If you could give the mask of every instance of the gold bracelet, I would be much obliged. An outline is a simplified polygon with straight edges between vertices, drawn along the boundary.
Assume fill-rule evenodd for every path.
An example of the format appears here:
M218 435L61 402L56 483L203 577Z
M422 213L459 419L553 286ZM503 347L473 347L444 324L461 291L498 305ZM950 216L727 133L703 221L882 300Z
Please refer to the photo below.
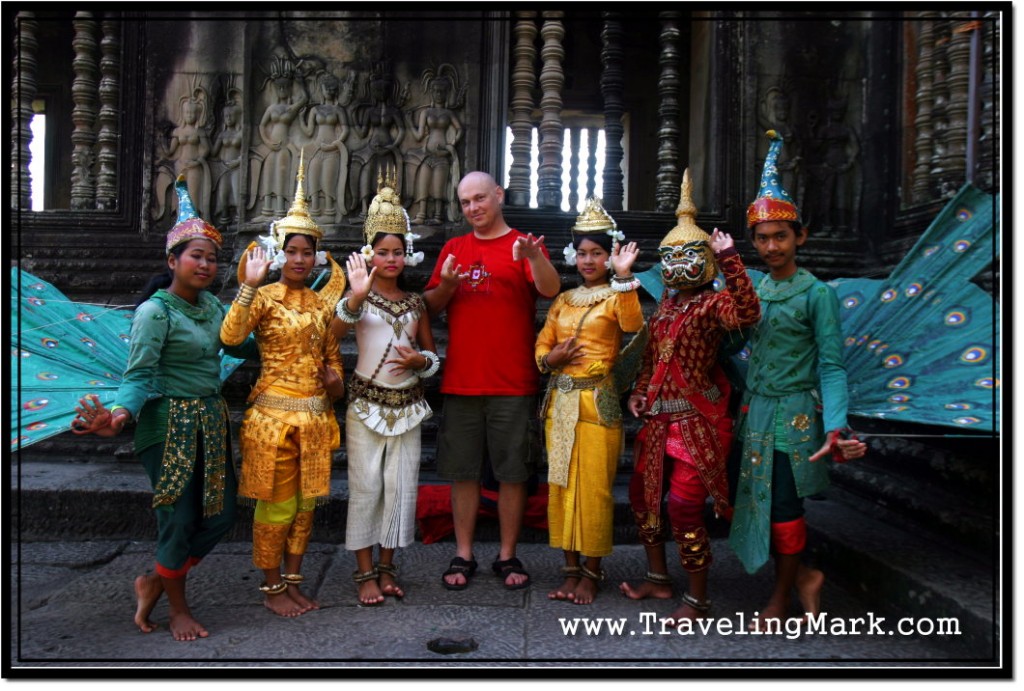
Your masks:
M242 283L239 288L235 301L242 306L247 307L251 305L256 294L257 289L247 284Z

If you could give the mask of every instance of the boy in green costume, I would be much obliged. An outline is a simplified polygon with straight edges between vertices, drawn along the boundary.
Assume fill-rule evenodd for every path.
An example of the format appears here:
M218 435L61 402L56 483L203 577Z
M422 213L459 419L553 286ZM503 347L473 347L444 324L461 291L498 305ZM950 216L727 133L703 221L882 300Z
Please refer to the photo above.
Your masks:
M729 542L750 574L767 562L770 549L775 555L776 579L773 594L751 626L758 629L761 620L786 618L791 590L796 587L805 612L816 616L823 577L820 571L802 567L799 559L807 541L802 498L820 492L828 485L828 469L824 458L830 454L837 462L863 457L867 445L849 436L847 421L847 379L843 360L838 299L832 289L796 263L797 248L807 239L807 229L802 226L796 205L779 184L776 161L783 142L780 136L771 129L767 134L772 141L763 171L759 195L748 208L747 221L755 248L770 271L755 287L762 306L761 321L752 331L746 388L736 425L742 456Z

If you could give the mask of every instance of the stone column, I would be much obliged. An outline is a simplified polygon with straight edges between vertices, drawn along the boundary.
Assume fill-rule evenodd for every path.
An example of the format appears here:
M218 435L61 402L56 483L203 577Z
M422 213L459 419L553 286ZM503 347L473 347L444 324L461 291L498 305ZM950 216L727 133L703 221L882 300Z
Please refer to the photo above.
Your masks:
M75 76L71 89L73 103L72 118L75 128L71 136L73 144L71 186L71 209L93 209L96 204L95 179L92 169L96 136L93 130L96 119L97 77L98 69L96 31L96 24L91 13L81 11L76 13L74 22L75 34L72 44L75 54L72 65Z
M619 210L623 208L623 176L621 165L624 153L622 146L623 131L622 118L624 110L623 101L623 51L622 46L623 28L620 20L621 14L616 12L603 12L602 47L601 57L602 71L600 86L604 104L605 132L605 159L602 190L603 204L606 210Z
M538 206L542 208L561 208L563 127L561 119L562 98L561 91L564 81L562 66L564 51L561 41L564 36L564 28L560 19L564 13L559 11L547 11L542 13L544 21L540 32L544 42L541 52L543 66L540 78L542 93L540 105L542 113L539 134Z
M588 151L587 162L586 193L586 197L589 198L595 196L596 180L596 165L597 159L598 137L599 129L590 126L587 130Z
M930 180L930 166L932 155L932 80L933 68L932 59L934 48L932 12L920 12L918 16L920 28L918 36L919 53L915 76L917 83L917 89L915 94L916 112L914 123L916 132L914 147L915 155L915 165L913 173L913 185L911 197L914 203L923 203L931 197Z
M947 50L949 62L949 73L948 78L949 92L947 150L947 167L949 178L948 184L957 190L961 187L965 179L966 167L967 127L969 106L970 58L971 25L969 12L954 13L954 21Z
M32 138L30 123L33 116L32 103L36 94L37 41L36 37L37 23L33 12L20 11L15 19L14 72L12 87L12 114L11 209L31 210L31 193L32 183L29 168L31 157L29 146Z
M99 209L112 210L117 208L117 169L119 129L121 24L117 19L105 19L102 23L103 38L101 42L102 56L100 63L101 79L99 89L99 95L101 106L99 115L100 129L98 140L99 151L98 156L99 170L96 187L96 204Z
M948 57L945 48L949 40L949 22L941 17L933 21L933 79L932 126L932 158L930 164L930 183L933 195L937 190L941 195L949 191L943 188L949 172L947 167L948 145L948 117L949 95L948 73L949 69Z
M517 42L513 48L514 66L511 80L512 94L510 105L511 114L510 125L513 138L510 146L512 159L505 199L510 206L528 206L530 198L531 137L533 128L532 113L534 107L533 90L537 80L534 67L537 53L534 43L538 33L534 20L536 12L517 12L518 20L513 29Z
M994 52L999 44L999 11L990 11L983 13L981 43L981 67L982 75L979 86L980 102L978 149L978 157L974 180L976 185L986 190L992 190L995 182L995 167L998 161L997 148L999 144L998 113L994 107L995 93L995 80L997 64Z
M569 189L568 204L570 212L574 212L578 209L579 197L578 191L579 187L578 181L580 156L579 156L581 133L580 127L572 127L570 131Z
M659 38L661 45L659 62L661 69L658 89L660 101L659 105L658 156L659 165L656 180L655 200L657 211L672 211L677 207L680 175L679 170L679 149L678 145L679 131L678 119L679 115L679 90L680 86L678 45L680 33L677 24L679 12L661 12L660 16L662 29Z

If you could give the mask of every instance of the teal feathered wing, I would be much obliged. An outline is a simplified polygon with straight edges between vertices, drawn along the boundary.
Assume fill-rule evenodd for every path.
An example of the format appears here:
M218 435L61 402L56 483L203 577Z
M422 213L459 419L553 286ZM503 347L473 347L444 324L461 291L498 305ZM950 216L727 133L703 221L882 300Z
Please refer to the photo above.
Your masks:
M12 293L11 373L14 384L11 390L11 450L15 451L70 429L79 399L87 394L95 394L106 407L112 404L127 362L132 309L91 305L71 301L52 285L26 272L12 268ZM221 381L225 380L244 361L221 354Z
M992 296L971 281L997 258L998 198L966 185L942 210L887 279L843 278L829 282L840 299L844 353L849 389L849 415L993 432L999 430L999 332L998 305ZM660 300L663 286L658 265L638 276L647 291ZM744 347L731 359L744 376L749 349ZM764 274L748 269L755 286ZM715 289L722 289L721 277Z
M999 325L997 301L971 281L997 258L998 198L966 185L946 206L887 279L838 279L831 282L840 300L850 397L849 413L853 415L996 432L999 427Z

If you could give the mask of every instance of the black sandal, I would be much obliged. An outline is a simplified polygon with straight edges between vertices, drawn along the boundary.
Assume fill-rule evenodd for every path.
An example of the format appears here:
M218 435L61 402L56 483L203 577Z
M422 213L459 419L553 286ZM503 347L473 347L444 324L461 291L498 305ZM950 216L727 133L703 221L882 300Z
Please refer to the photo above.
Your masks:
M450 561L449 568L442 575L442 584L446 589L456 591L467 589L470 580L475 573L478 567L478 563L475 559L467 560L457 556ZM460 574L464 575L466 582L462 584L453 584L448 582L444 577L455 574Z
M526 580L518 584L511 584L503 583L504 587L509 590L516 590L525 588L530 585L531 578L521 562L517 557L512 557L506 560L496 561L492 564L492 569L496 575L505 581L510 574L521 574L527 576Z

